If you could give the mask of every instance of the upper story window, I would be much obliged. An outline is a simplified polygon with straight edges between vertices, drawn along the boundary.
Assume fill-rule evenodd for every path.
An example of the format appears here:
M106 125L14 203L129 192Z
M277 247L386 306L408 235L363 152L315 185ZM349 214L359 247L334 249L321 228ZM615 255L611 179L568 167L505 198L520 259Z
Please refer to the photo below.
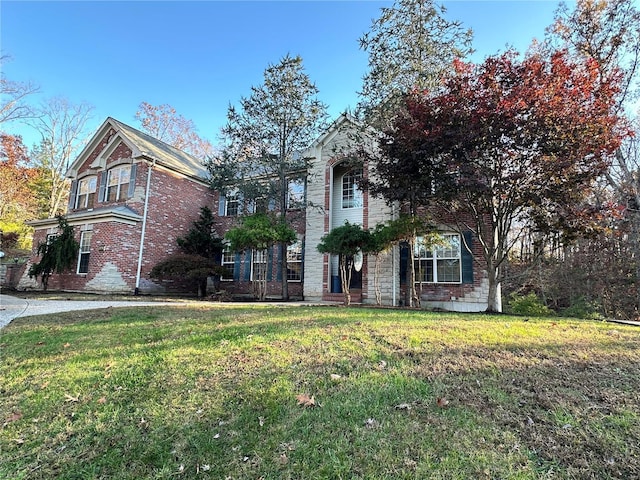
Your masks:
M353 208L360 208L363 206L362 197L362 191L359 189L358 184L362 176L361 172L354 170L348 171L350 172L345 173L342 179L342 209Z
M240 203L238 194L233 194L226 197L225 216L238 216L240 211Z
M97 180L96 176L91 176L78 181L78 183L74 208L78 209L87 208L93 208L96 190Z
M287 208L293 209L302 207L304 203L305 195L305 183L303 179L299 179L290 181L288 185Z
M439 283L461 283L461 242L460 235L446 233L441 235L443 239L443 243L432 250L428 250L422 241L422 237L418 237L415 248L415 260L416 282Z
M131 171L131 165L122 165L113 168L108 171L107 177L105 201L110 202L118 201L126 198L128 193Z

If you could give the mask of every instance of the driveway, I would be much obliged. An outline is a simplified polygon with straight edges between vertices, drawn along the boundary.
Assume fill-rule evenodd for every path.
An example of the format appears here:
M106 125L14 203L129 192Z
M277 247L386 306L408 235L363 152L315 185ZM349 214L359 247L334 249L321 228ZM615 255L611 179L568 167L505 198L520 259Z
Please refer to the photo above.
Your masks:
M72 311L117 307L144 306L153 306L175 304L175 302L158 302L130 301L112 301L108 300L100 301L47 300L24 299L3 294L0 294L0 328L3 328L15 318L28 316L49 314Z

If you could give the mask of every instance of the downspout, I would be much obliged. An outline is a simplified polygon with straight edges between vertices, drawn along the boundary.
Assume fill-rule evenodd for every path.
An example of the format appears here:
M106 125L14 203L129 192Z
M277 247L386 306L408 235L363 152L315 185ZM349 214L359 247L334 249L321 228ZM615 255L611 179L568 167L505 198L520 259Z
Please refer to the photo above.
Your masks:
M141 237L140 242L135 286L134 295L139 295L139 291L141 272L144 245L148 212L148 207L150 192L150 188L152 168L156 165L156 160L154 159L152 164L148 164L148 170L145 194L145 198L143 214Z

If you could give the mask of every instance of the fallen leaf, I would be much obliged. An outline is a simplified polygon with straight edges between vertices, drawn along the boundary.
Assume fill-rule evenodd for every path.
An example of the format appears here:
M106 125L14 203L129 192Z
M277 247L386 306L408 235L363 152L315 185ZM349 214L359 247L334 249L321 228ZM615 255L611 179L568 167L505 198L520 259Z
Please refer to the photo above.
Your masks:
M66 343L62 346L65 348L67 348L71 346L71 345L70 343Z
M39 346L45 345L46 344L42 341L38 342L37 341L36 345Z
M220 438L220 434L218 433L216 433L213 437L213 439L217 439Z
M447 405L448 407L449 402L448 400L442 397L438 397L436 400L436 403L438 407L445 408Z
M343 377L341 375L337 374L332 374L331 373L330 378L335 381L335 380L339 380Z
M279 458L278 461L281 465L286 465L289 461L289 460L286 454L284 453L282 453Z
M401 410L411 410L411 405L407 403L403 403L395 406L396 409Z
M259 423L259 424L261 427L264 426L265 420L264 422L264 417L258 417Z
M105 398L104 396L97 400L98 405L99 404L105 404L107 402L106 397Z
M6 425L12 422L14 422L19 420L22 418L22 414L18 411L15 411L6 419L5 424Z
M303 394L296 395L296 398L298 402L298 405L301 405L305 407L311 407L316 406L316 404L314 396L309 396L309 395L305 393Z
M75 397L74 397L68 394L65 394L65 402L74 402L74 403L79 401L79 395Z

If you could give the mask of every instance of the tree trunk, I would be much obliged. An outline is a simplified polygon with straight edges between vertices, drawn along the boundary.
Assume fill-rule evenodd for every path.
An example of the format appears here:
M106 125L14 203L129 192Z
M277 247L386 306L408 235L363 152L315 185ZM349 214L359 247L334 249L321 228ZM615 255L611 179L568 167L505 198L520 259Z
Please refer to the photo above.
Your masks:
M342 287L344 298L344 305L349 306L351 301L351 297L349 288L350 286L351 276L352 262L347 260L344 256L340 256L339 261L339 265L341 280Z
M380 284L380 271L381 257L381 253L375 254L374 282L374 287L375 291L376 303L379 307L382 303Z
M489 284L488 301L487 312L494 313L501 313L502 309L501 286L498 277L498 273L493 265L488 265L487 269L488 275Z

